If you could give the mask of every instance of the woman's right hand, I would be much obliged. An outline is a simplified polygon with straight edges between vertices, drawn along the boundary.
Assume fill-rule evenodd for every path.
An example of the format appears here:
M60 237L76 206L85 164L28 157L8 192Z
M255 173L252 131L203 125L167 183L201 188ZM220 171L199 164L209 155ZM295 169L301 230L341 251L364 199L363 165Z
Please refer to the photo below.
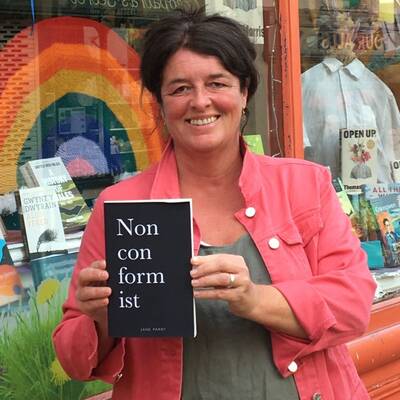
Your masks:
M98 260L100 261L95 261L88 267L82 269L79 273L76 294L77 305L81 312L85 314L102 326L106 325L107 321L107 307L111 293L111 288L106 286L106 282L109 276L106 270L106 264L104 260Z

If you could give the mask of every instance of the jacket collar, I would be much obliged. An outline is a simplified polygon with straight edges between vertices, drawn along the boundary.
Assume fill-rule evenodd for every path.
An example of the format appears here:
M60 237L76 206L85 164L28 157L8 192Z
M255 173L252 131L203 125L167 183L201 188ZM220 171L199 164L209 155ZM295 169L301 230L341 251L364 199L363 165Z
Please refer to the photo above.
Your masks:
M176 160L173 145L172 139L169 139L160 161L156 169L156 172L151 191L150 199L175 198L181 198ZM249 151L247 146L241 137L241 147L243 155L243 162L242 171L239 180L239 186L244 197L247 206L253 204L256 196L260 192L259 165L257 161L258 156Z
M328 69L332 73L336 73L339 69L343 69L349 72L356 80L360 80L365 71L365 66L360 60L356 58L351 62L347 66L337 59L333 57L327 57L322 62Z

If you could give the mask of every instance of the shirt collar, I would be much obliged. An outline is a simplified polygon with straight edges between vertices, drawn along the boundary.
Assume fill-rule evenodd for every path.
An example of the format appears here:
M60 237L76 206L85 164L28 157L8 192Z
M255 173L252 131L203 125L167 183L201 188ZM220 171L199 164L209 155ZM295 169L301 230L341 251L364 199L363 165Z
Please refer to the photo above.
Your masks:
M342 62L337 59L333 57L328 57L323 60L323 64L329 69L331 73L337 72L340 69L344 69L348 71L355 79L360 80L365 70L365 66L360 60L356 58L351 62L348 65L344 66Z
M181 197L178 176L178 172L172 139L170 139L167 144L159 164L156 169L155 177L153 183L150 198L152 199L173 198L177 198ZM259 167L257 159L258 156L254 154L250 151L241 137L241 145L243 156L243 162L242 171L239 180L239 185L245 200L246 204L251 203L260 190L260 180L257 178L259 173Z

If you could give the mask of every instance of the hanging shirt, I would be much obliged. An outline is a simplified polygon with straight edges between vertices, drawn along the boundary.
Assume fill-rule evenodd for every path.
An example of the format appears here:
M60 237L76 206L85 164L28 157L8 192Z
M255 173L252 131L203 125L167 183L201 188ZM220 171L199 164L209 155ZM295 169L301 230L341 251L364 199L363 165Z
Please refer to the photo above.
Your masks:
M329 166L334 177L340 176L340 157L339 132L341 128L356 129L376 129L378 134L377 146L378 152L378 182L393 182L390 170L390 161L400 157L400 113L394 95L382 80L365 67L363 63L357 59L346 65L335 58L327 58L302 74L303 114L304 143L310 147L307 152L307 158L323 165Z

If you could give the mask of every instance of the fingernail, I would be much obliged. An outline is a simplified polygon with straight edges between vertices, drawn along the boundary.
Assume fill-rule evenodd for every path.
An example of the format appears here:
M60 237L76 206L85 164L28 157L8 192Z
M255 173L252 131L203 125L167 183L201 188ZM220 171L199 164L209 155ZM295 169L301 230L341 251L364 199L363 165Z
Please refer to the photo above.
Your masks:
M200 262L200 258L198 256L194 256L193 258L192 256L191 263L194 264L198 264Z

